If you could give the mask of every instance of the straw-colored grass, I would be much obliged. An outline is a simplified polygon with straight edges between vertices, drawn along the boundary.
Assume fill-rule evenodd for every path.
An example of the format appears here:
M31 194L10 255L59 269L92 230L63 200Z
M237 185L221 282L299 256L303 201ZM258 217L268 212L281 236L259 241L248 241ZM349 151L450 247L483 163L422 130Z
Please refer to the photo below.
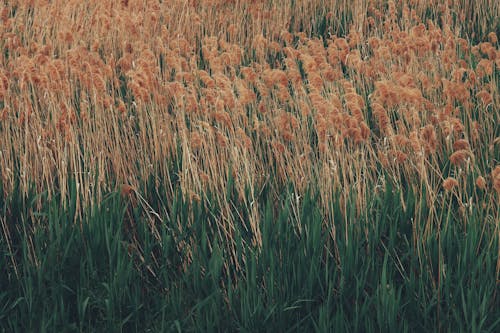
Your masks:
M3 206L12 201L11 194L20 193L28 215L36 219L45 202L56 202L73 213L70 218L77 222L109 199L105 194L115 191L130 202L126 212L129 221L143 208L154 239L160 240L156 222L165 223L174 206L189 207L191 213L180 216L195 222L194 212L209 210L217 222L210 225L209 253L216 251L216 238L229 259L223 263L226 274L248 264L246 255L237 256L236 232L242 225L249 236L247 247L257 251L265 249L273 210L283 208L297 223L297 236L301 234L301 207L309 205L336 248L338 230L342 225L346 247L358 221L380 220L380 214L389 214L392 208L381 206L377 198L388 198L412 224L416 256L423 268L428 254L420 249L441 238L441 223L453 216L463 222L464 229L481 219L492 234L490 246L500 237L500 48L500 2L491 0L459 1L354 0L267 1L101 0L79 1L14 0L0 2L0 188ZM11 248L14 243L7 221L17 213L5 207L1 217L3 237ZM184 254L184 271L194 259L194 247L176 239L176 249ZM441 302L441 271L437 273L437 303ZM184 232L183 221L168 221ZM308 202L312 191L319 192L313 204ZM496 277L498 286L500 259L496 259ZM333 255L341 267L338 247ZM188 204L181 206L178 192ZM138 232L131 223L131 236ZM289 202L285 210L279 202Z
M497 2L479 1L447 5L437 2L370 1L344 2L253 2L115 1L64 2L20 1L2 6L2 47L0 83L2 157L0 171L6 194L11 190L17 177L25 191L32 181L38 190L68 197L67 179L77 178L79 207L89 204L92 198L123 183L135 187L152 175L169 178L168 162L174 156L183 156L179 176L182 193L203 196L208 190L219 194L221 203L230 172L235 178L235 187L242 197L246 187L254 194L267 182L276 190L291 182L299 194L312 183L319 184L326 217L334 217L327 205L333 195L347 195L347 189L357 188L359 213L364 208L363 194L376 188L384 169L396 184L428 189L421 199L435 204L445 177L483 176L492 209L498 214L493 172L498 163L498 70L500 58L496 31L480 31L482 36L472 36L462 23L466 15L475 28L486 24L477 13L499 13Z

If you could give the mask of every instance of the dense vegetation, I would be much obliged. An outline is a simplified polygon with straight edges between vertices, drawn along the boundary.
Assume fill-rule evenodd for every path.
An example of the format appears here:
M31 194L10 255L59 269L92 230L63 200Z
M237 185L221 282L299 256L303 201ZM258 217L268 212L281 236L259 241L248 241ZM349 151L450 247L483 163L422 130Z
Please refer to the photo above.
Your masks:
M500 109L499 1L314 0L308 1L195 1L113 0L67 1L0 1L0 331L359 331L437 331L494 332L500 330Z

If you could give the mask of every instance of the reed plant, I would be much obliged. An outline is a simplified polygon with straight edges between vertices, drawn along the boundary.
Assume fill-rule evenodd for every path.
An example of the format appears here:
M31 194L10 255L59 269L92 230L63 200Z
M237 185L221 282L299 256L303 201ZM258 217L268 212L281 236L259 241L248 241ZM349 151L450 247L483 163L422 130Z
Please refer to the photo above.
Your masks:
M499 92L500 72L499 27L500 5L494 1L315 0L307 1L155 1L151 0L103 1L17 1L0 2L0 176L1 266L0 322L4 331L71 330L178 330L340 330L345 331L497 330L500 265L500 161Z

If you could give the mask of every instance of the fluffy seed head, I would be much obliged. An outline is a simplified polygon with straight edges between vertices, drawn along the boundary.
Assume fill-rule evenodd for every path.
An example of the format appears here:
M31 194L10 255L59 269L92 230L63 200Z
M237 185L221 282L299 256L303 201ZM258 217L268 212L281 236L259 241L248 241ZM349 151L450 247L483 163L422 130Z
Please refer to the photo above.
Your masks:
M460 139L454 142L453 147L454 151L465 150L471 149L470 148L470 146L467 140L463 139Z
M445 190L447 191L451 191L453 188L458 187L459 183L458 182L455 178L449 177L448 178L444 180L442 185Z
M493 187L500 196L500 165L497 165L493 171L492 173Z
M131 186L127 184L123 184L121 187L120 192L123 197L128 197L134 192L134 188Z
M482 190L484 190L486 187L486 182L484 177L480 176L478 176L475 183L478 188Z
M450 161L453 165L458 166L464 164L467 158L470 157L470 151L465 149L461 149L453 153L449 158Z

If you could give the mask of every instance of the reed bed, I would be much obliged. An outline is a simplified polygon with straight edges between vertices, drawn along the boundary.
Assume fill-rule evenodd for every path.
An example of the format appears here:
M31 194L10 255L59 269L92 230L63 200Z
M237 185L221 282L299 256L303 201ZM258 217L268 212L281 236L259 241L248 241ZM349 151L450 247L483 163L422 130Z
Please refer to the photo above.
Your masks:
M413 242L415 271L434 267L429 274L430 294L421 291L421 297L437 297L436 314L427 328L440 328L440 311L448 311L448 319L456 314L442 303L443 285L452 288L453 282L442 282L454 237L475 237L478 255L495 268L484 275L492 294L485 295L484 320L494 329L498 322L489 321L490 309L499 309L497 292L500 269L500 95L499 2L490 0L470 1L383 1L379 0L299 1L177 1L130 0L116 1L31 1L0 2L0 189L3 197L2 240L4 253L36 236L18 235L20 223L49 224L50 217L84 225L114 194L118 196L116 217L129 226L124 236L134 263L157 278L165 267L159 264L136 264L145 256L141 238L133 226L142 221L159 247L163 247L163 237L175 227L178 235L172 238L181 260L177 270L191 273L197 257L197 241L207 242L206 255L221 254L221 268L226 278L248 274L254 258L268 258L272 221L281 217L299 239L309 223L319 223L318 250L331 251L331 265L342 267L342 247L361 240L362 231L392 229L382 214L396 210L391 222L409 226L407 242ZM35 267L41 253L34 244L24 259L4 259L12 275L18 278L24 262ZM198 236L179 236L198 224L205 226ZM436 263L427 265L433 245L437 241ZM389 250L378 264L387 267L387 260L397 258ZM338 320L353 307L339 308ZM219 299L217 304L237 304L235 300ZM177 216L180 204L187 212ZM378 242L366 235L367 244ZM252 327L239 316L243 327ZM239 253L238 245L251 252ZM225 322L220 327L236 328ZM321 293L310 290L308 297ZM222 282L226 295L230 288Z

